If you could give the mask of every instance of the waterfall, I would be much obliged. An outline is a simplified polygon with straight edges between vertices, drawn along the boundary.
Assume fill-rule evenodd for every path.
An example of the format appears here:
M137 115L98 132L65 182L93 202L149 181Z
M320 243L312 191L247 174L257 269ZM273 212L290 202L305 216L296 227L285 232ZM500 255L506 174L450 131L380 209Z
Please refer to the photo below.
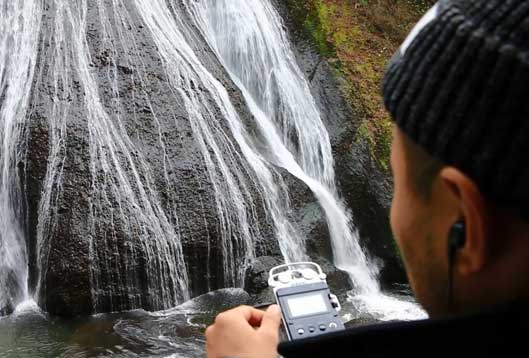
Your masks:
M202 0L187 2L188 9L206 39L244 95L257 122L260 133L266 142L266 155L271 163L283 168L306 184L314 193L325 213L331 238L335 265L349 273L358 293L369 294L378 292L377 269L366 257L359 244L358 232L352 227L351 218L336 190L330 140L306 80L298 67L279 16L269 0ZM285 259L294 259L284 252Z
M2 175L0 193L0 301L16 303L32 295L42 304L53 293L48 285L49 277L59 281L61 272L54 267L62 244L80 256L71 265L81 277L87 276L93 311L114 311L141 307L153 310L169 308L193 296L193 271L185 251L185 243L193 240L194 224L201 221L199 233L206 241L204 287L212 285L211 259L217 261L223 285L242 287L247 263L258 256L258 244L275 239L286 261L308 260L305 239L294 221L285 174L295 177L309 187L324 211L330 233L335 265L349 274L358 297L382 297L376 277L378 272L360 247L358 234L336 188L330 140L307 81L298 66L279 15L269 0L30 0L18 1L0 0L0 122ZM45 153L37 203L27 203L24 186L35 127L46 136L38 144ZM28 239L24 219L31 204L36 206L34 238ZM198 183L190 189L181 182L181 178ZM186 171L192 174L180 177L173 173ZM69 227L72 216L78 226ZM18 287L17 297L9 292Z
M0 147L0 164L2 168L0 180L0 311L3 304L15 305L28 296L27 286L28 270L28 263L25 240L22 224L24 199L22 194L21 175L23 165L23 149L19 140L24 134L25 122L28 117L31 88L36 66L41 6L38 1L22 1L0 0Z

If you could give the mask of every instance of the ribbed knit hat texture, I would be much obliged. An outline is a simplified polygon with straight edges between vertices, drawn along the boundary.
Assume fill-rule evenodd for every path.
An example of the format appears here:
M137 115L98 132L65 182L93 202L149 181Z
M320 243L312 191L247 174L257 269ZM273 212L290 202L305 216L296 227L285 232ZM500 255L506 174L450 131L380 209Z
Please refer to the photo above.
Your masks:
M511 0L441 0L417 26L387 67L383 85L383 93L386 106L400 129L430 154L444 163L457 167L473 179L487 198L498 204L513 208L529 219L529 1Z

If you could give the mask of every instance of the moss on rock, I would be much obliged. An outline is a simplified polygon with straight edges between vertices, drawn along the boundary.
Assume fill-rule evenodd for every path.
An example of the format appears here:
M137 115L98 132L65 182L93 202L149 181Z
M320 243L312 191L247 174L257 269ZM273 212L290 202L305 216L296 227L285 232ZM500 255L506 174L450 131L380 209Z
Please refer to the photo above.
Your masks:
M411 28L434 1L430 0L406 0L402 1L386 0L285 0L296 24L313 44L317 50L334 68L335 75L340 81L343 94L360 118L355 118L359 124L355 141L365 141L378 164L384 170L388 171L392 126L390 118L384 108L380 93L380 84L386 63L404 39Z

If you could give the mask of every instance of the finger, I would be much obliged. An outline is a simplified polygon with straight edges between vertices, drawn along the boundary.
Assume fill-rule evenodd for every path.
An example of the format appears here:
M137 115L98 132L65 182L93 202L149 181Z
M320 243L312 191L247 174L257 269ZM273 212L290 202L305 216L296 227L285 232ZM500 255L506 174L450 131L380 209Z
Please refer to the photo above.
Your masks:
M261 310L259 310L249 306L241 306L240 308L242 311L247 322L253 327L259 327L265 314L266 313Z
M253 327L259 327L262 323L263 318L265 314L263 311L255 309L252 308L252 313L251 317L248 321L249 324Z
M220 356L215 348L214 344L208 341L206 344L206 352L207 358L217 358Z
M213 331L213 325L211 325L207 327L204 333L205 337L207 338L211 336Z
M210 358L215 358L219 356L216 354L215 345L213 342L214 340L214 326L209 326L206 330L205 334L206 340L206 349L207 357Z
M262 319L260 331L266 331L270 333L277 334L282 318L280 309L278 305L271 305L264 314Z
M265 313L252 307L248 306L239 306L239 307L232 309L221 314L217 316L215 323L218 324L230 323L239 321L244 320L249 324L254 327L260 326L263 317Z

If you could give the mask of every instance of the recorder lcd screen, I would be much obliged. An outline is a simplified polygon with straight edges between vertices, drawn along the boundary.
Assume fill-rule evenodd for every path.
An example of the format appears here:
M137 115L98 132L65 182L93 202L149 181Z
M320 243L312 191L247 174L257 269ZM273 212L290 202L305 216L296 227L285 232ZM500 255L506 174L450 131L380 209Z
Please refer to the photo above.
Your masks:
M293 318L315 314L327 312L327 307L325 303L324 298L321 294L315 294L311 295L287 299L288 306L292 317Z

